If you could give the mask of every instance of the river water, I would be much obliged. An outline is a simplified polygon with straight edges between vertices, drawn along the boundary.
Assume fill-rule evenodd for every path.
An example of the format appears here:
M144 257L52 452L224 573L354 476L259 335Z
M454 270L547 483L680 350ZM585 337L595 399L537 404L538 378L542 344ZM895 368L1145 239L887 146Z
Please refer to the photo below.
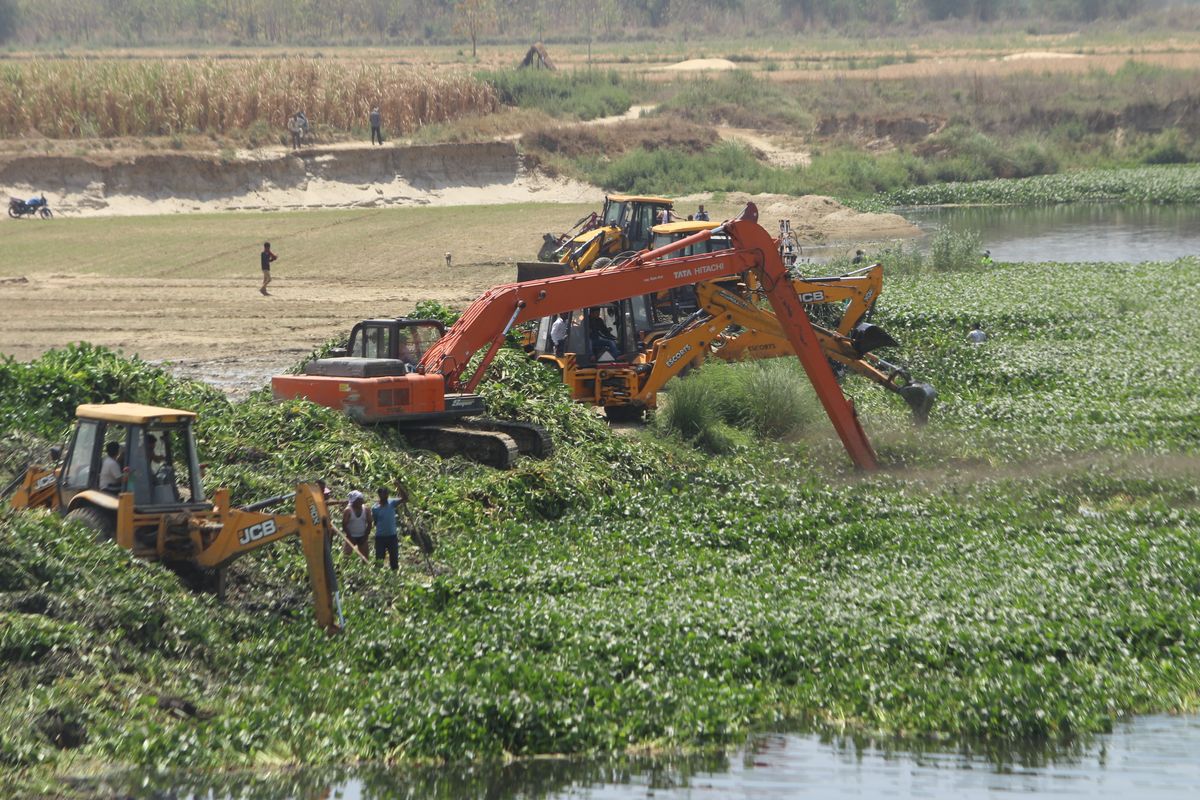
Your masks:
M980 234L982 247L989 250L993 260L1011 262L1132 262L1173 260L1181 257L1200 255L1200 208L1194 205L1150 206L1128 206L1116 204L1063 204L1037 207L949 207L902 209L899 213L931 234L942 227L957 231L975 231Z
M712 798L779 800L786 798L930 798L934 800L965 800L1010 795L1051 798L1089 797L1146 800L1194 798L1200 793L1200 717L1156 715L1137 718L1087 742L1065 747L1030 745L1016 751L973 752L965 746L927 746L919 749L890 742L800 734L770 733L752 735L744 746L725 754L670 755L593 760L541 759L510 764L443 766L398 771L367 767L349 771L285 773L275 778L260 774L224 775L207 779L200 775L127 776L107 784L106 796L115 789L119 796L203 800L246 798L339 798L343 800L383 800L393 798L426 798L508 800L692 800Z

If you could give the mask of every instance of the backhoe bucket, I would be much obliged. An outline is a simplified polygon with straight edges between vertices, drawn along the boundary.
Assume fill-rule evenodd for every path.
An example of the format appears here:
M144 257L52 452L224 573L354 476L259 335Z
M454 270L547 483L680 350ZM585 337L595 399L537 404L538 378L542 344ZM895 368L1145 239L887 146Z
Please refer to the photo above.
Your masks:
M868 323L859 323L851 333L851 342L854 349L860 358L868 353L882 347L898 347L898 342L879 326Z
M927 423L929 413L937 397L936 390L929 383L916 383L897 388L898 392L910 408L915 425L923 425Z
M517 262L517 283L571 274L569 266L563 263L555 262Z

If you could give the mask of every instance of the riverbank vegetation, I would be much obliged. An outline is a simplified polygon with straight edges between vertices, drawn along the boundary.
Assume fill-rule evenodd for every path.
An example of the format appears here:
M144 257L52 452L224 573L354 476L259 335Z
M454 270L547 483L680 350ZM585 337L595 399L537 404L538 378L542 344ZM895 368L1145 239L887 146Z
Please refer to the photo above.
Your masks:
M525 0L509 3L479 0L470 4L400 0L334 9L267 0L197 6L184 0L150 3L143 0L3 0L0 4L0 40L31 44L143 46L149 44L307 44L394 45L402 43L436 44L498 41L526 45L531 41L659 41L693 37L699 32L736 37L758 34L836 31L892 35L897 27L911 29L927 25L984 29L1000 26L1060 29L1102 20L1109 25L1156 26L1171 30L1194 18L1188 5L1157 0L1061 0L1034 8L1022 0L990 0L986 3L953 3L937 0L897 3L892 0L807 0L799 2L700 0L679 8L668 3L619 0L574 7Z
M1195 69L1168 69L1131 60L1114 71L1027 74L981 71L885 79L777 80L742 69L716 77L683 78L656 89L659 102L649 118L626 122L598 135L560 126L539 128L523 137L523 146L545 166L617 191L687 194L711 190L834 195L849 201L921 187L1137 167L1200 162ZM651 129L725 131L706 144L645 141Z
M892 279L875 318L899 340L914 376L936 385L940 399L926 428L912 429L902 402L855 377L845 383L887 469L855 475L821 415L786 432L746 423L721 457L648 428L617 436L587 409L571 404L557 378L512 349L503 350L483 387L493 413L533 419L551 427L559 452L505 473L409 450L383 429L366 429L308 403L273 404L263 392L237 405L201 385L177 381L149 365L85 346L0 365L0 439L9 452L62 437L75 402L119 399L187 405L202 412L198 431L211 485L228 484L240 502L286 490L294 480L325 475L338 494L403 477L438 540L437 574L430 578L413 552L399 574L340 559L348 630L330 642L312 624L300 553L287 544L238 562L228 603L188 592L169 572L92 543L86 532L39 513L0 513L0 784L10 793L70 793L60 776L86 774L102 764L189 768L466 759L726 744L761 725L848 729L994 745L1087 736L1134 712L1195 708L1200 700L1200 538L1197 339L1177 331L1176 309L1198 306L1194 258L1166 265L997 265ZM964 340L976 320L992 337L980 347Z

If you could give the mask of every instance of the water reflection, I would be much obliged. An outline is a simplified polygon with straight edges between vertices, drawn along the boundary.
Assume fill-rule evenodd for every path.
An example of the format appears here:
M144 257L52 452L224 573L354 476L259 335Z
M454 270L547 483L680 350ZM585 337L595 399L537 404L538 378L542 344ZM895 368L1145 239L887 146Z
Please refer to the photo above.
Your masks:
M1028 207L981 207L904 209L901 214L929 233L943 227L958 231L972 230L981 233L982 243L997 261L1028 262L1123 262L1164 261L1200 254L1200 209L1193 205L1153 206L1073 203L1050 206Z
M279 774L250 773L210 775L166 774L129 776L85 787L103 796L265 800L278 798L368 800L387 798L493 800L557 798L586 798L590 800L819 797L842 798L909 797L980 798L1008 792L1045 796L1192 798L1200 784L1200 717L1144 716L1090 742L1054 747L1032 745L1019 749L987 748L842 737L772 733L755 735L741 748L728 754L628 756L598 761L542 759L511 764L430 767L400 771L377 768L296 771Z

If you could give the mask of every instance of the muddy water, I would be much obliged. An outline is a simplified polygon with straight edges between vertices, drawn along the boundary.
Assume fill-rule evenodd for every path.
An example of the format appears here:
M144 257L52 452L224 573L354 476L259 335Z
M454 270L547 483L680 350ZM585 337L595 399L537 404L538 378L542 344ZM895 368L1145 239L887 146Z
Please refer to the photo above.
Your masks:
M754 735L743 747L724 755L637 757L590 761L551 759L505 765L452 766L403 771L364 769L334 773L292 772L273 778L259 774L225 775L215 779L192 775L129 776L107 787L133 796L162 798L323 797L363 800L403 797L420 798L587 798L591 800L694 800L698 798L840 798L917 797L952 800L1020 794L1034 797L1193 798L1200 787L1200 717L1143 716L1087 743L1064 748L1029 747L1016 751L972 752L969 748L931 747L915 750L874 741L779 733Z
M1161 206L1127 206L1111 204L1077 204L1040 207L976 207L905 209L901 214L928 232L943 228L959 231L976 231L981 235L982 247L990 250L993 260L1009 262L1132 262L1173 260L1181 257L1200 255L1200 208L1193 205Z

